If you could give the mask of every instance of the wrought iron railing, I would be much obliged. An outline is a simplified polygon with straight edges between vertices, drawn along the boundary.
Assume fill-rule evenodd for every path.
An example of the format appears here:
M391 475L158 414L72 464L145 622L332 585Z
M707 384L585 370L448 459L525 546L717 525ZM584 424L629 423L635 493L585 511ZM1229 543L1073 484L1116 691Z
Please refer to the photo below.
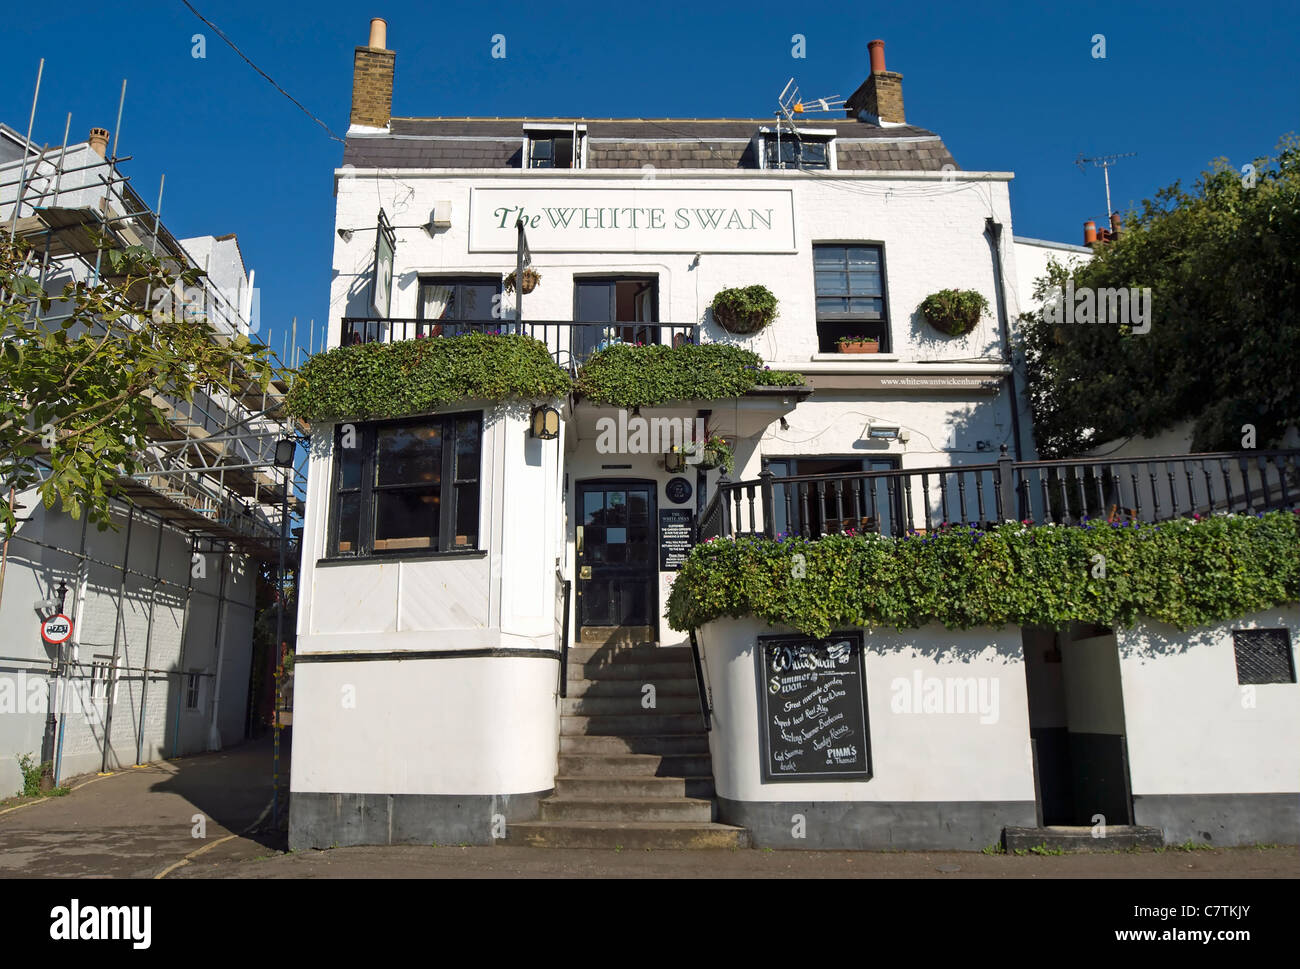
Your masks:
M341 342L344 346L373 342L387 342L461 335L472 332L528 335L544 343L561 366L572 368L596 351L613 343L678 345L698 342L698 325L648 322L591 323L567 321L516 321L508 319L462 321L403 318L367 318L349 317L342 320Z
M997 463L832 474L777 477L766 470L756 479L732 482L722 478L700 520L700 539L741 534L796 535L812 538L851 532L873 532L895 536L934 529L945 523L976 523L987 526L1010 519L1035 523L1074 524L1097 519L1152 522L1219 512L1257 512L1295 507L1300 501L1299 450L1224 452L1122 459L1096 458L1025 462L1012 461L1004 447Z

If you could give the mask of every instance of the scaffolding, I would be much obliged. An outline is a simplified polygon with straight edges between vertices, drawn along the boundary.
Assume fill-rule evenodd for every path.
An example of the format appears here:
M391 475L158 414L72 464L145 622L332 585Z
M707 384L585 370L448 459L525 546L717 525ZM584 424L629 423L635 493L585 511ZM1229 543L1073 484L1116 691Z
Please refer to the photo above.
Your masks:
M146 247L172 271L198 270L197 291L186 291L186 312L206 326L213 340L226 345L241 335L263 349L278 375L265 388L251 373L229 369L227 390L208 385L189 397L147 391L158 416L140 447L144 469L117 477L115 506L127 516L126 536L120 563L87 555L83 518L81 547L75 549L23 535L21 528L5 539L0 570L0 604L4 596L4 576L13 543L62 555L74 566L79 596L91 564L113 569L119 578L107 689L107 719L102 736L103 770L108 767L116 683L122 674L143 676L135 757L144 755L149 676L185 677L184 653L195 633L189 628L193 596L212 594L164 576L159 572L164 532L182 533L194 555L217 555L222 563L221 587L216 596L216 669L200 672L220 687L222 621L232 603L224 587L230 555L279 564L279 590L298 558L288 539L298 531L306 482L307 449L297 447L289 467L276 462L276 444L287 438L305 442L310 427L288 415L285 401L302 348L286 345L278 353L258 336L255 290L240 257L236 292L225 290L161 222L164 175L154 207L146 203L120 167L132 157L117 154L126 81L110 150L106 131L95 129L87 142L69 144L72 114L68 115L62 144L37 147L31 139L44 64L42 60L26 137L21 142L21 159L0 163L0 223L12 238L28 243L28 267L44 292L66 279L120 284L104 254L111 249ZM56 660L0 656L0 670L18 661L49 676L51 718L42 759L61 760L64 726L53 729L55 705L66 717L68 680L87 664L60 647ZM177 669L150 666L157 595L184 590L184 618ZM128 576L150 584L144 661L134 666L119 662ZM152 574L131 566L132 526L137 520L155 523L159 540ZM143 286L129 293L140 311L129 325L148 328L155 293ZM61 317L47 314L35 301L28 304L28 317L58 328ZM178 744L182 679L177 680L174 744ZM245 729L251 725L256 699L250 695ZM38 480L50 475L49 462L38 462ZM14 507L13 482L3 482L7 500ZM214 731L220 711L214 698L212 719Z

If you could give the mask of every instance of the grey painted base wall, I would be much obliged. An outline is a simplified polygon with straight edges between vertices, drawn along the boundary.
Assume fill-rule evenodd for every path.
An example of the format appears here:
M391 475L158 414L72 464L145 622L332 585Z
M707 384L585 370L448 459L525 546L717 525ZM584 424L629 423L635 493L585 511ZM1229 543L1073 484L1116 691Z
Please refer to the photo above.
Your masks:
M1163 828L1165 843L1180 844L1189 841L1218 845L1252 845L1257 843L1300 844L1300 793L1275 794L1136 795L1133 800L1136 824Z
M942 802L741 802L719 797L717 801L719 821L749 829L753 846L819 850L828 849L977 850L1000 841L1005 826L1034 826L1037 820L1034 801ZM805 837L795 837L796 815L802 815Z
M368 845L401 844L493 844L493 816L503 815L507 825L514 821L535 820L539 813L538 801L552 794L551 790L531 793L500 795L436 795L291 792L289 819L289 843L291 850Z

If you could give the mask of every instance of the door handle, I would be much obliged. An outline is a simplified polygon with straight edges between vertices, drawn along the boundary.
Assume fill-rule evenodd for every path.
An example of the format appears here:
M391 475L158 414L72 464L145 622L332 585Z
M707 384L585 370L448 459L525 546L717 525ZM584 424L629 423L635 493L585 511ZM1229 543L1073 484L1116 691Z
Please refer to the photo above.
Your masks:
M576 553L580 558L583 554L584 532L583 526L579 525L576 528Z
M585 580L590 580L592 577L592 567L588 565L580 567L579 572L579 578Z

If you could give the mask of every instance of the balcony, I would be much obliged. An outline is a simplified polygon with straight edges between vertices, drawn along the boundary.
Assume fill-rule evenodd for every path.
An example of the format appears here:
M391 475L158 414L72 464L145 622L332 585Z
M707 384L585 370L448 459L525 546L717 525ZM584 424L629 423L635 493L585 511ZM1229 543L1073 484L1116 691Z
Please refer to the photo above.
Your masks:
M574 374L579 365L595 352L615 343L664 345L678 346L697 342L700 336L698 324L681 324L634 322L515 321L508 319L477 321L431 320L408 318L370 318L348 317L342 320L341 345L346 346L375 342L396 342L405 340L457 336L472 333L528 335L545 344L558 364Z
M834 534L873 532L894 537L933 530L944 523L974 523L987 528L1009 519L1034 523L1067 525L1099 520L1156 522L1215 513L1253 513L1294 508L1300 500L1300 450L1203 453L1115 460L1085 457L1068 460L1016 462L1006 455L995 463L818 475L775 476L765 470L756 480L721 481L700 520L700 539L741 535L797 535L812 539Z

